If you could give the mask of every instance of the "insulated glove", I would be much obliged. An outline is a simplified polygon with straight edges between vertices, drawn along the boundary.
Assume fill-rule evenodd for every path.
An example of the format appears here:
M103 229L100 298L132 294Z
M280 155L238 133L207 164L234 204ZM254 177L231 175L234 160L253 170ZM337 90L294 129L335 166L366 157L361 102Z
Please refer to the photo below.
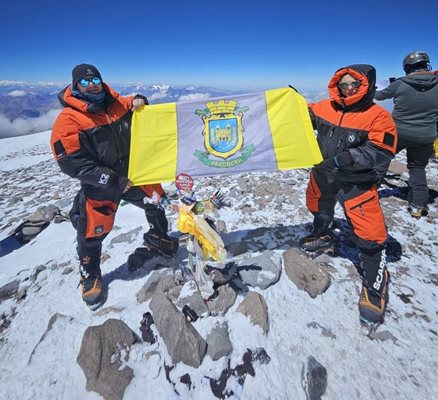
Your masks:
M349 151L345 151L331 158L324 160L320 163L314 166L317 168L321 170L329 171L335 168L341 168L353 164L353 159Z
M221 189L218 189L213 195L210 199L210 202L218 209L222 208L225 204L224 203L225 196L222 192Z

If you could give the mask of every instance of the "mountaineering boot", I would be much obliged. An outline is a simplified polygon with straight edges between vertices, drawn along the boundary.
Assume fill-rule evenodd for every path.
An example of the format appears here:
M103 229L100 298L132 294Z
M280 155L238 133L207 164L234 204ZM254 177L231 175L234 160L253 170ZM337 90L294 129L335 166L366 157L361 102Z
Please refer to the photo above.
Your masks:
M408 204L408 210L412 217L419 219L423 216L427 216L429 211L427 206L421 207L417 207L411 204Z
M178 239L172 238L168 236L168 223L164 211L160 209L153 209L149 208L145 210L150 229L143 237L145 246L152 251L157 251L161 254L167 256L173 256L177 251L179 246Z
M129 271L132 272L142 267L146 261L162 254L155 250L151 250L145 247L140 247L135 250L133 254L129 255L127 262Z
M91 267L86 268L81 264L79 268L80 276L81 276L80 283L82 299L90 309L94 309L98 307L102 304L103 300L103 290L101 272L100 267L95 265ZM82 261L88 261L83 259Z
M83 301L92 309L96 308L102 303L103 297L102 284L102 280L100 275L88 275L88 277L81 277L80 283L82 296Z
M388 292L389 274L386 268L383 271L381 286L381 290L376 290L363 285L358 305L361 323L369 324L378 324L383 323L386 307L388 300Z
M329 233L321 235L320 234L316 234L312 232L311 234L299 240L299 245L302 250L308 252L328 251L333 248L334 242L334 237Z
M177 253L179 247L179 243L178 239L169 237L167 234L162 235L156 232L150 231L143 235L144 241L144 245L148 247L151 251L155 250L163 255L168 256L172 256Z

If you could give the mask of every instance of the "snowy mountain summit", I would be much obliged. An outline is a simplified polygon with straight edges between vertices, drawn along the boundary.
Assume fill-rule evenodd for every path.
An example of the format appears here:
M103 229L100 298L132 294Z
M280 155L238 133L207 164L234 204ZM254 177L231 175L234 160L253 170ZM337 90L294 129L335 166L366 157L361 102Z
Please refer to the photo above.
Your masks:
M208 298L201 297L194 281L181 279L181 267L188 264L188 252L182 247L174 259L155 257L136 269L128 268L127 259L141 243L147 225L142 210L127 204L119 208L113 230L104 241L101 267L107 300L97 311L91 311L83 304L78 287L79 279L75 232L69 221L50 219L48 226L27 244L16 245L8 235L24 220L49 208L66 217L79 184L61 173L50 153L48 132L0 140L0 167L1 181L0 216L0 398L5 399L250 399L438 399L437 371L438 367L438 238L438 165L430 164L427 169L431 191L429 216L417 220L410 217L405 201L407 175L404 153L397 155L379 192L388 228L387 259L391 279L385 323L372 332L360 326L357 304L362 282L354 267L359 258L341 209L336 210L336 243L333 257L327 254L311 259L297 249L297 241L310 230L311 216L304 205L309 170L237 175L197 179L195 188L201 197L210 196L218 187L222 188L230 205L214 215L229 256L226 271L210 271L214 281L214 294ZM176 236L176 215L171 213L172 234ZM172 183L164 186L169 193L175 192ZM156 91L171 89L157 86Z

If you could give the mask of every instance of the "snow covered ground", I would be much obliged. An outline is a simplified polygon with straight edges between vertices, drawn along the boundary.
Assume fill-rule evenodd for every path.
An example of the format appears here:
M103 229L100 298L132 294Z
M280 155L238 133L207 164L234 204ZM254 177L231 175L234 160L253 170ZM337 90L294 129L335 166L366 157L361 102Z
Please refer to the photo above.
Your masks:
M405 185L406 172L389 180L391 186L382 186L382 202L391 239L388 268L391 274L390 299L385 324L379 327L374 340L367 337L359 323L357 304L361 283L353 265L356 253L349 243L347 230L341 209L337 209L340 245L337 258L323 256L316 260L332 273L333 282L325 293L313 299L305 292L298 289L283 271L278 283L264 290L256 289L266 299L269 315L269 331L266 336L236 309L243 297L239 295L235 304L227 314L230 336L234 349L231 355L231 367L240 364L245 350L263 347L272 360L267 364L255 366L255 377L247 376L243 386L230 382L237 399L306 399L301 380L302 368L311 354L327 369L328 387L322 399L438 399L438 199L430 205L430 216L417 221L408 215L405 201L396 196ZM141 337L139 329L143 313L149 310L148 303L138 304L136 295L149 276L146 272L129 273L126 264L127 256L141 244L142 233L145 226L143 212L130 204L119 208L114 229L104 242L102 271L109 283L108 298L104 307L108 313L91 312L83 305L79 292L74 230L69 222L53 223L27 245L10 252L0 247L0 286L19 279L23 296L16 296L0 302L0 399L100 399L99 394L86 391L86 378L76 361L85 328L101 324L109 318L121 319ZM198 179L199 193L209 193L216 187L223 187L232 205L219 211L218 217L226 223L228 235L265 227L271 232L287 232L289 237L281 241L272 236L264 246L281 253L306 232L311 218L304 205L308 171L299 170L280 173L256 174ZM49 143L50 131L37 134L0 140L0 244L21 220L31 215L39 206L53 204L67 212L78 187L77 182L62 174L50 154ZM214 399L207 377L218 378L226 363L224 358L214 362L208 355L198 369L179 364L170 373L171 378L189 373L193 383L191 392L183 385L178 386L179 397L167 379L163 363L171 364L165 345L160 339L156 344L138 343L133 346L127 364L134 370L134 378L125 392L125 399ZM438 164L431 164L427 169L433 196L438 190ZM195 321L194 326L203 336L211 329L214 318ZM56 313L64 315L47 331L49 320ZM129 241L113 240L127 233L132 235ZM404 162L404 153L397 156L397 162ZM175 216L171 216L172 227L175 231Z

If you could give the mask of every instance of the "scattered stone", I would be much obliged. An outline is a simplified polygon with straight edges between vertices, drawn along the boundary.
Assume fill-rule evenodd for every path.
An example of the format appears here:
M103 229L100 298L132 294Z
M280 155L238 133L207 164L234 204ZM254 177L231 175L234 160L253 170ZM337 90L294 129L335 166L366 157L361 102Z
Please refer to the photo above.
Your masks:
M18 290L14 297L18 301L20 301L26 298L27 294L27 287L22 287L22 288Z
M309 323L308 322L307 327L315 329L320 329L321 331L322 336L328 337L332 339L336 339L336 335L330 330L324 327L318 323L314 321L313 321Z
M298 289L306 291L310 297L314 298L323 293L327 290L331 283L331 277L329 273L319 266L319 265L296 248L293 248L283 253L285 271L290 280L295 283Z
M253 361L258 361L262 364L267 363L271 360L262 347L258 348L254 352L249 349L244 353L242 363L231 369L230 366L230 360L228 360L227 367L222 372L218 380L210 378L210 387L215 397L222 399L233 396L234 392L226 390L227 382L230 376L235 376L239 384L243 385L248 374L254 377L255 375L255 371L253 365Z
M174 280L173 275L169 274L165 271L159 270L161 271L153 271L150 277L142 287L137 294L137 300L139 303L143 303L151 299L156 292L166 292L174 286Z
M237 295L235 291L234 291L229 284L221 285L217 290L217 295L212 298L208 300L207 304L210 310L213 315L225 315L228 310L234 305Z
M189 374L187 372L186 374L180 377L180 382L187 385L190 391L192 385L191 378Z
M12 308L11 313L12 314L1 313L0 316L0 334L7 329L8 329L13 319L17 313L15 308ZM0 342L1 344L1 340Z
M195 281L188 281L184 286L193 287L190 296L186 297L181 297L178 299L177 306L181 308L187 306L191 309L200 317L205 317L210 315L210 310L203 298L201 294L197 289L197 285Z
M248 292L244 299L238 307L236 312L239 312L246 316L249 316L250 320L252 324L260 326L262 330L266 335L269 329L269 325L267 305L265 300L262 295L256 292Z
M8 299L13 297L17 292L20 284L20 280L14 280L1 287L0 288L0 303Z
M309 356L307 360L307 365L303 366L301 375L302 381L302 386L305 392L307 400L320 400L322 395L325 393L327 386L327 372L326 368L319 363L313 356Z
M260 365L268 364L271 360L270 356L269 356L264 348L257 348L253 351L252 352L252 357L253 361L257 361Z
M226 322L222 324L216 324L212 331L208 335L206 339L207 345L208 343L207 353L212 359L213 361L217 361L222 357L227 356L232 353L233 348L232 344L229 338L228 329L228 325Z
M281 258L272 251L266 251L259 256L242 260L237 263L237 267L240 276L243 282L253 287L257 287L261 289L265 289L274 284L280 279L281 269Z
M226 246L227 253L235 257L236 256L247 253L249 249L248 244L248 242L244 241L240 241L238 242L234 242L227 245Z
M392 160L388 169L389 174L390 173L397 174L407 173L408 171L406 164L401 163L395 160Z
M247 350L244 354L242 359L243 363L238 365L234 368L234 372L233 375L237 375L239 383L243 385L244 382L247 374L248 374L254 377L255 375L255 371L252 363L253 361L253 355L251 350L247 349Z
M240 279L237 270L237 263L231 262L226 264L224 268L215 268L207 264L205 268L206 272L214 283L214 287L218 287L227 283L236 278Z
M76 360L84 372L87 381L86 388L96 392L103 396L105 400L119 400L123 399L125 390L133 378L133 369L123 364L128 360L130 348L137 340L135 333L121 320L109 319L103 325L89 327L85 330L79 354Z
M47 269L48 268L44 265L38 265L40 266L36 267L29 279L30 279L31 282L35 282L39 274L43 271Z
M217 220L216 221L216 229L219 234L224 233L228 232L227 231L226 225L225 221L219 219Z
M207 344L193 326L178 310L164 293L157 291L152 298L149 306L152 311L155 324L165 344L174 364L181 362L196 368L201 364L206 352Z
M65 267L62 273L63 275L67 275L74 271L74 268L70 266L66 267Z
M167 291L167 295L172 301L177 302L180 296L183 285L177 285L172 287Z
M244 239L248 240L256 238L262 237L267 233L269 232L269 229L265 227L261 227L252 230L248 232Z
M141 322L140 323L140 330L142 334L142 339L146 342L150 344L154 344L156 341L155 335L153 333L151 326L154 323L153 318L150 312L147 312L143 314L143 318Z

